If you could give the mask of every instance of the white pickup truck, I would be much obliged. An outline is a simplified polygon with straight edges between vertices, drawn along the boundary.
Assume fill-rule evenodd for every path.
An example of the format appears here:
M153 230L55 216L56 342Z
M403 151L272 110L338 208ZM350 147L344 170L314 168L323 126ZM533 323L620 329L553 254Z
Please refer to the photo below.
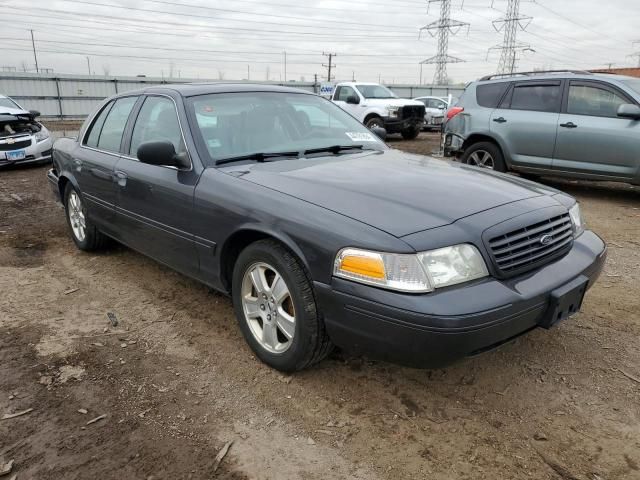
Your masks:
M384 127L389 134L396 133L401 133L404 139L416 139L424 125L425 105L418 101L398 98L392 91L380 84L360 82L344 82L336 85L331 96L331 100L360 121L369 128Z

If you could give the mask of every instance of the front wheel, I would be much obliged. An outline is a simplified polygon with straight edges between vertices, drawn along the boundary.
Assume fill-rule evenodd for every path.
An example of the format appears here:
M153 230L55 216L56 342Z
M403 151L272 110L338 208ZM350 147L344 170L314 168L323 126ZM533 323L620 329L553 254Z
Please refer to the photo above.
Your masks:
M234 267L232 287L232 295L235 312L242 332L247 342L258 357L265 363L278 370L288 372L304 369L320 361L330 353L332 345L326 331L322 317L317 308L310 277L301 263L292 253L280 244L271 240L261 240L250 245L241 253Z
M479 142L471 145L465 150L461 158L461 162L466 164L501 172L506 172L506 167L502 153L500 149L496 144L489 142Z
M80 193L75 189L71 183L68 183L65 189L64 198L64 202L67 222L73 241L80 250L89 251L97 250L104 247L108 243L108 238L98 230L96 226L87 218L87 213Z
M408 140L412 140L418 137L421 127L412 127L404 129L401 132L403 139Z
M384 128L384 122L382 118L377 116L374 116L366 120L365 125L368 129L379 128Z

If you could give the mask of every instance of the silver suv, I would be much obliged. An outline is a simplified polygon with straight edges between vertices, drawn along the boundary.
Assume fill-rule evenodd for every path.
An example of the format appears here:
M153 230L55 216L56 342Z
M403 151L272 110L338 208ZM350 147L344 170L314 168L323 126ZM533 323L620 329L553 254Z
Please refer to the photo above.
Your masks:
M549 174L594 180L619 181L640 184L640 78L583 72L529 72L505 76L489 76L469 84L457 104L448 110L443 139L445 155L459 157L462 162L503 172L509 170L535 175Z

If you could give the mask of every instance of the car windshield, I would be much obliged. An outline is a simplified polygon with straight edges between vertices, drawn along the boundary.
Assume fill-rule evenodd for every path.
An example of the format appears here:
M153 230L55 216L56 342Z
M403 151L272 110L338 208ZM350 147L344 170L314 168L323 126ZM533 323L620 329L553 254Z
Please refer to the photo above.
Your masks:
M640 79L629 79L621 81L633 90L638 94L640 94Z
M4 107L14 109L21 109L21 107L19 106L9 98L5 97L0 97L0 107Z
M355 86L359 90L363 97L371 99L383 99L398 98L395 94L387 88L381 85L369 85L361 84Z
M347 154L369 149L382 150L387 147L362 124L331 102L321 97L302 93L260 92L238 92L203 95L190 98L187 104L197 123L196 139L206 151L209 165L222 164L221 160L254 155L256 159L275 158L274 153L285 153L282 158L292 158L291 152L300 152L300 156L311 150L327 150L327 154Z

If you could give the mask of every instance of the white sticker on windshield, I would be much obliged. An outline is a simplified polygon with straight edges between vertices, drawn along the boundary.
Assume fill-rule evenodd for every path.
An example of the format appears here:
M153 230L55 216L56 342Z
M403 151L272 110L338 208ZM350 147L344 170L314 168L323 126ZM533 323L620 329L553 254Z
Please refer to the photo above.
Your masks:
M371 134L364 132L345 132L345 133L352 141L357 142L375 142L376 140Z

